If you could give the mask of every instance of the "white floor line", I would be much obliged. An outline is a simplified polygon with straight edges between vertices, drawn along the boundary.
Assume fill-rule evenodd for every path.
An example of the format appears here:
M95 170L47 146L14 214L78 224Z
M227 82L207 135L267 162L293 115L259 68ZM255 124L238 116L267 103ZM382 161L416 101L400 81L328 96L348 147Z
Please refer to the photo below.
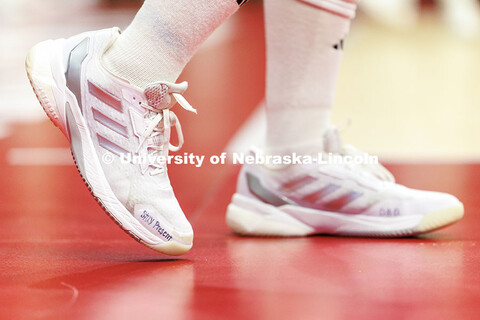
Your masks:
M13 148L8 151L7 156L7 160L10 165L15 166L67 166L73 165L72 157L69 148Z

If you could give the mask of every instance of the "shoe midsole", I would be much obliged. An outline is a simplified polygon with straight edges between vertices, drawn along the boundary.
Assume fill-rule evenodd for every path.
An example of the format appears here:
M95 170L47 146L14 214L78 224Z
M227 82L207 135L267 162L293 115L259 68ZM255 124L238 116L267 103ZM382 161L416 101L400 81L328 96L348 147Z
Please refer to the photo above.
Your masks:
M360 234L380 232L383 233L394 232L400 230L407 230L416 228L422 219L424 215L416 215L396 217L382 217L370 216L362 214L348 214L317 210L291 205L286 205L279 207L275 207L258 200L237 193L233 196L232 203L236 206L259 215L268 220L284 220L286 215L304 225L313 228L311 234L323 233L334 234Z

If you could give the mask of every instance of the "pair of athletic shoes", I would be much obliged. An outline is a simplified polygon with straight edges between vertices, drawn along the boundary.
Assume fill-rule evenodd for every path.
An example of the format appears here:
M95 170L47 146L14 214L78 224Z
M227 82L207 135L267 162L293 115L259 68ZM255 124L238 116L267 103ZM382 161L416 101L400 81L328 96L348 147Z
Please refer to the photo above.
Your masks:
M120 29L114 28L81 34L67 39L51 40L39 43L29 51L26 61L27 73L37 97L50 119L68 138L76 165L89 190L106 212L127 232L146 246L169 255L179 255L188 251L193 245L193 231L174 195L163 160L172 151L178 151L184 141L179 120L172 110L176 104L189 111L196 112L182 95L187 88L187 83L176 84L165 82L152 83L143 90L109 72L102 63L102 57L120 34ZM455 222L463 216L463 205L454 197L447 194L409 189L395 183L391 174L379 164L325 163L288 165L244 165L240 173L236 192L227 210L226 222L235 233L254 236L302 236L322 234L389 237L413 235L430 231ZM325 133L325 151L340 157L362 155L360 151L341 143L335 127ZM177 130L179 145L170 144L171 130ZM252 151L257 156L261 156L262 151Z

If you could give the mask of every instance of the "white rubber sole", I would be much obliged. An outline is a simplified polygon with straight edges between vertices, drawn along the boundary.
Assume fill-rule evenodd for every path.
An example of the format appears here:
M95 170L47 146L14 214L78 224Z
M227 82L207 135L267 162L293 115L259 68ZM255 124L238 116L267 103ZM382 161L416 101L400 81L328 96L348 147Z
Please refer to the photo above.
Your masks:
M69 92L63 92L64 98L71 104L71 109L80 138L76 143L81 146L83 166L83 171L78 164L74 144L71 140L72 155L78 170L86 185L94 197L108 215L126 232L135 239L146 246L168 255L181 255L189 251L193 244L193 236L180 239L174 237L171 241L166 242L152 234L121 204L114 194L105 177L86 124L73 95ZM64 70L57 70L52 66L50 54L53 41L47 41L38 44L31 49L26 58L25 64L28 78L39 101L50 120L68 137L66 126L58 109L56 96L62 95L62 90L57 85L55 79L63 76Z
M402 217L379 217L343 214L289 206L285 206L280 209L257 200L249 198L239 194L235 194L231 204L227 207L226 223L233 232L240 235L257 236L297 237L318 234L325 234L349 236L384 237L405 237L428 232L447 226L461 219L464 213L463 205L455 206L423 215ZM291 211L295 211L295 217L314 217L318 224L313 226L307 224L292 216Z

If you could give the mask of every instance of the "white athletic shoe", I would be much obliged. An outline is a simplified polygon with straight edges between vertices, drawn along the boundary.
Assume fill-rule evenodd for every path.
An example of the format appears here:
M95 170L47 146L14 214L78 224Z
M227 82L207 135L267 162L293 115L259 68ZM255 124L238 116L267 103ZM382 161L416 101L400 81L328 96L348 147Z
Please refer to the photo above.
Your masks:
M227 210L226 221L231 230L238 234L260 236L303 236L315 234L327 234L361 236L390 237L408 236L431 231L448 225L462 218L464 210L461 202L456 198L448 194L410 189L395 183L392 175L381 164L348 164L328 163L328 157L325 153L333 153L345 160L347 156L367 159L367 155L348 145L342 146L336 129L332 128L325 134L325 148L324 157L321 163L280 166L253 164L243 166L238 179L237 190ZM269 160L258 152L253 154L258 159Z
M170 109L176 102L189 111L195 111L181 95L187 88L187 83L177 84L161 82L151 84L144 91L113 75L104 68L102 61L103 54L120 34L120 29L114 28L81 34L67 39L51 40L39 43L31 49L26 59L27 73L38 99L49 117L69 139L75 163L88 188L102 207L121 227L140 242L153 249L171 255L181 255L192 247L193 231L174 195L162 157L167 157L169 150L178 150L183 142L180 125L176 116ZM180 146L172 146L169 141L172 125L178 130Z

